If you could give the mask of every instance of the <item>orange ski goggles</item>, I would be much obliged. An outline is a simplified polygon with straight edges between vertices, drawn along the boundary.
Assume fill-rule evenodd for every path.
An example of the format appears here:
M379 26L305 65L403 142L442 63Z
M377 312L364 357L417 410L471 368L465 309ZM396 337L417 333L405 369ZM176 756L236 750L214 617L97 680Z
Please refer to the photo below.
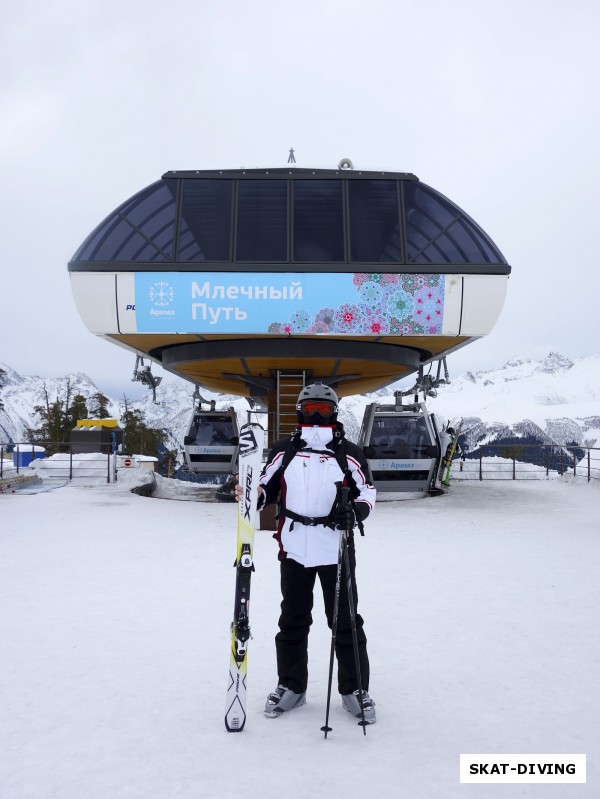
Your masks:
M320 414L322 417L327 418L333 415L336 410L335 404L329 401L304 400L299 404L299 408L303 414L310 417L315 414Z

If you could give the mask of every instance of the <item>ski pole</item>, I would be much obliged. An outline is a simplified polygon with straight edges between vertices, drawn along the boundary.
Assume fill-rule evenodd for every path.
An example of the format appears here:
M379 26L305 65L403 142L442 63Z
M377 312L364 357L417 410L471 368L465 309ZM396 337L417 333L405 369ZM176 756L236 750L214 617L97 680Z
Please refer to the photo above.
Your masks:
M351 570L348 546L348 538L352 533L351 527L346 530L342 531L344 564L346 571L346 580L348 601L355 665L356 676L358 685L359 702L361 713L361 720L359 723L363 728L364 735L366 735L366 724L364 715L362 682L358 644L356 621L356 610L352 582L352 574ZM340 488L341 498L341 505L344 506L348 504L350 488L346 487Z
M364 714L362 681L361 674L356 622L356 611L353 592L348 548L347 543L344 547L344 559L347 576L347 588L349 608L356 674L358 686L358 696L361 714L361 721L357 723L363 728L363 734L366 735L366 723ZM343 531L344 539L352 531Z
M335 650L335 646L337 631L337 623L339 608L339 603L341 584L341 574L343 559L343 553L345 546L345 531L341 530L339 540L337 571L333 613L332 622L332 635L330 655L325 724L321 729L324 733L325 740L328 734L332 729L328 724L329 718L332 684L332 679Z

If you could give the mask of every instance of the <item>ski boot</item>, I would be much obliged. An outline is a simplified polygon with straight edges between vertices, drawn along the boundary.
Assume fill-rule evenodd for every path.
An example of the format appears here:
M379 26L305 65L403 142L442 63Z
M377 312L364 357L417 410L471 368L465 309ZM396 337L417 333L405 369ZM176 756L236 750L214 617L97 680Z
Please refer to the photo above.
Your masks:
M353 693L342 695L342 699L343 707L362 722L362 717L359 699L359 690L355 690ZM368 692L363 690L362 693L362 704L364 715L364 720L366 724L372 724L376 722L375 702L369 696Z
M294 692L282 685L278 685L276 689L268 695L265 705L264 713L266 717L273 718L278 717L283 713L301 706L305 704L306 700L306 692L299 694Z

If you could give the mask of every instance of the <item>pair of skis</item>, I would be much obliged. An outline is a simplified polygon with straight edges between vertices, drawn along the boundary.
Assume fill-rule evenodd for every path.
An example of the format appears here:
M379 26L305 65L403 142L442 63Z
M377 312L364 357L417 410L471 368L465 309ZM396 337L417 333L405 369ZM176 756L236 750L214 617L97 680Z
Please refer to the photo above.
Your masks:
M231 628L231 642L229 675L226 704L225 725L228 732L240 732L244 729L246 718L247 668L248 644L251 635L249 617L251 577L254 567L253 559L254 537L257 509L257 491L260 477L264 436L263 428L257 423L250 423L242 428L239 440L239 485L242 491L238 507L238 529L236 563L236 580L234 612ZM348 531L340 531L340 540L330 659L327 703L325 725L321 728L326 738L331 729L329 725L329 715L335 643L341 583L342 565L345 569L351 619L355 660L359 687L361 683L354 601L351 580L351 573L347 543ZM349 489L338 485L343 505L349 502ZM362 719L360 723L366 735L366 728L361 691L359 697Z
M261 470L262 456L264 441L264 429L257 423L250 423L241 429L239 440L239 474L238 483L243 491L238 504L237 548L235 565L236 571L236 582L233 620L231 626L231 643L229 675L226 704L225 725L228 732L242 732L246 719L247 666L248 643L251 635L249 620L249 611L251 576L254 569L253 557L255 525L257 510L257 492Z
M449 452L446 459L446 466L444 475L441 481L443 485L448 486L450 482L450 476L453 458L457 448L459 436L460 436L464 420L461 421L457 430Z

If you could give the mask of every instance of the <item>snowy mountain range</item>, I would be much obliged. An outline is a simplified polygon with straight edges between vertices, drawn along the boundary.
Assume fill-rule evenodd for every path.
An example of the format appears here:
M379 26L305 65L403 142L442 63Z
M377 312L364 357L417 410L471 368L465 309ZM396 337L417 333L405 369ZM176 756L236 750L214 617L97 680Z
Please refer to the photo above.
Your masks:
M553 352L541 361L518 358L513 359L498 369L463 374L449 385L439 389L437 398L430 401L430 409L441 416L455 421L463 417L463 431L467 450L473 450L478 443L530 436L540 443L564 445L574 443L587 447L600 447L600 355L572 360Z
M514 358L499 368L488 371L467 372L438 389L437 397L426 400L429 410L435 413L440 424L463 422L463 449L471 450L481 443L527 437L540 443L563 445L573 443L588 447L600 446L600 355L572 360L553 351L543 361L533 361L527 358ZM21 375L9 366L0 363L5 375L0 397L5 409L0 410L0 443L24 441L26 428L37 426L33 408L40 403L44 385L52 399L62 393L68 377L77 392L88 398L101 390L86 373L69 374L62 378L47 378ZM131 405L144 411L148 425L167 429L170 447L181 448L192 406L192 384L182 381L165 383L157 391L158 404L153 403L151 393ZM340 417L351 439L357 438L365 406L371 402L393 402L394 385L373 394L343 398L340 407ZM217 406L233 406L244 421L248 405L245 399L226 395L218 395L202 390L203 397L217 400ZM118 420L123 404L110 398L109 412Z

